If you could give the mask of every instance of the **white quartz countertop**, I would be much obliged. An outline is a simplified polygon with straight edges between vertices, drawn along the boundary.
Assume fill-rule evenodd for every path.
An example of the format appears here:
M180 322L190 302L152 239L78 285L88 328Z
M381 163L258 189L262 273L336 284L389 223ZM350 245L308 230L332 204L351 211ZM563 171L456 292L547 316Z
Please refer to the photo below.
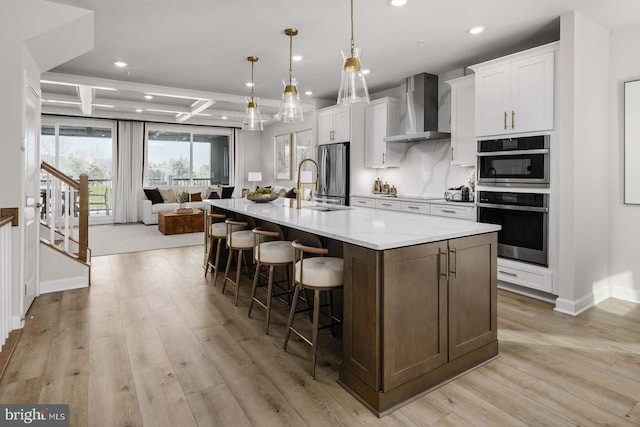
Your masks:
M288 199L280 198L268 203L255 203L245 199L232 198L207 200L207 203L219 208L278 224L283 226L297 229L333 239L376 250L384 250L492 232L500 230L500 226L463 220L409 213L353 207L330 206L336 210L324 211L309 209L314 206L329 206L317 203L298 209L288 207Z

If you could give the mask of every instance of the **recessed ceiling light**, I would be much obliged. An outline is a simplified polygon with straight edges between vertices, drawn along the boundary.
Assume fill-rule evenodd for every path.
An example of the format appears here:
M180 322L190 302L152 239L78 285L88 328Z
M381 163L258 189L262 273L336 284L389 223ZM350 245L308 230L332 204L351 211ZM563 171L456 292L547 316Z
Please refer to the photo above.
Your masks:
M122 61L115 61L113 64L118 67L123 68L128 66L128 64L126 62Z
M136 109L135 111L138 113L142 113L144 111L141 109Z
M152 95L146 94L148 95L144 95L144 98L147 100L152 100L154 97Z
M222 116L221 118L222 120L226 120L229 118L226 116Z
M294 55L293 57L292 55L292 60L297 62L302 60L303 58L303 56L301 55Z
M115 108L114 105L102 104L92 104L93 107L111 108Z
M311 91L307 91L306 90L305 95L310 96L314 93Z
M396 6L397 7L405 5L407 2L407 0L391 0L390 3L392 6Z
M368 69L364 69L361 71L363 75L367 75L370 74L370 70Z
M483 32L485 28L484 26L475 26L468 30L469 33L474 35L479 34Z
M250 82L246 82L245 84L247 87L251 87L254 86L254 83Z

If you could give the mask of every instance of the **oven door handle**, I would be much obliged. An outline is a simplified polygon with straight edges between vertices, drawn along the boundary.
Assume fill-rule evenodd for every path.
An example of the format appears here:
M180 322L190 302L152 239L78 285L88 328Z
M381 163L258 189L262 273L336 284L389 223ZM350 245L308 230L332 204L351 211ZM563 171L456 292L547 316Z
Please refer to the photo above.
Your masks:
M482 207L498 209L513 210L524 211L537 212L548 213L549 209L546 207L534 207L526 206L510 205L498 204L480 203L476 203L477 207Z
M549 149L534 149L530 150L512 150L488 152L478 152L477 155L478 157L491 156L504 156L508 155L511 156L516 155L539 154L549 154Z

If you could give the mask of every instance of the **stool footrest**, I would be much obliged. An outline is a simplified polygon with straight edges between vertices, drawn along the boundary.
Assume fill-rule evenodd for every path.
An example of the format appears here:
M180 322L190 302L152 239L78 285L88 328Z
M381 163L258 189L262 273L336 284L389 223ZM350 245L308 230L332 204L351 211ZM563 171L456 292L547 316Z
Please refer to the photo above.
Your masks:
M293 332L309 345L311 346L313 345L310 339L309 339L303 334L295 328L293 326L289 329Z

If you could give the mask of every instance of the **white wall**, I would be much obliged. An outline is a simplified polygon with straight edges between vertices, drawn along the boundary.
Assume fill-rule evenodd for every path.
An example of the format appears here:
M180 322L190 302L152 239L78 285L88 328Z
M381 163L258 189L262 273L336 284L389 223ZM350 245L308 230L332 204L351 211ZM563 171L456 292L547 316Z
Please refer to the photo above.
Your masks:
M0 70L0 127L3 131L3 137L0 142L0 207L22 207L22 167L24 160L19 144L23 133L24 87L24 76L38 89L40 74L46 69L39 69L40 64L53 67L85 52L93 46L93 12L69 6L38 0L5 0L2 5L2 12L0 16L0 56L4 62ZM22 279L21 257L25 243L22 237L22 221L20 217L20 225L13 228L12 235L13 249L12 253L13 289L14 300L12 310L14 317L19 319L21 314L20 300ZM48 46L46 33L52 33L55 40L66 42Z
M607 59L609 55L609 32L578 13L572 12L561 17L561 38L559 80L560 117L559 130L560 159L559 184L560 201L559 238L559 297L556 303L556 310L571 314L577 314L608 296L608 285L609 221L608 192L609 112L609 68Z
M608 253L609 259L611 293L613 297L640 302L640 270L638 241L640 243L640 205L627 205L623 204L624 178L624 104L623 86L625 81L640 79L640 56L636 54L640 37L640 25L611 33L610 42L610 109L609 180L609 193L607 203L610 208L609 216L610 242ZM640 159L637 166L640 167Z

